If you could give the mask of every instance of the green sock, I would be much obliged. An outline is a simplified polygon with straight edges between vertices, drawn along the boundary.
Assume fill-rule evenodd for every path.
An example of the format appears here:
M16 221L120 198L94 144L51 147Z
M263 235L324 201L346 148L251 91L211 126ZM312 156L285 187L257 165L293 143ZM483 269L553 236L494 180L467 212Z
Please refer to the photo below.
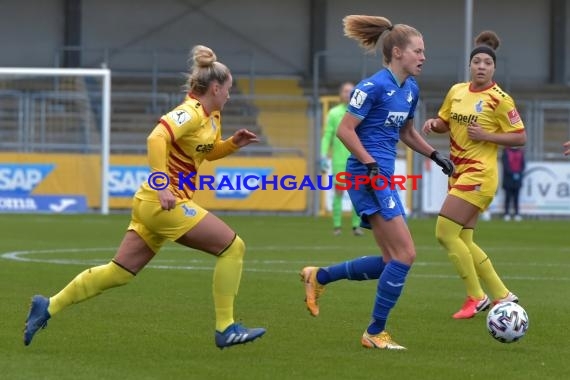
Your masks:
M333 227L336 228L340 228L342 224L342 195L338 195L335 191L335 193L333 198L332 207Z

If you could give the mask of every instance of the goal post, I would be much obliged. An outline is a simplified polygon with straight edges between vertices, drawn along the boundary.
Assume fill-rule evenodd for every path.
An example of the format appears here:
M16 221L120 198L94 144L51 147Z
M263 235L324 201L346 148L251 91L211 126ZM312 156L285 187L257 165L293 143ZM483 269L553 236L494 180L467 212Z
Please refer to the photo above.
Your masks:
M0 67L0 147L2 151L0 159L0 212L72 212L98 208L101 214L109 214L109 180L111 97L111 70L107 68L34 68ZM95 155L89 164L78 165L73 154ZM98 183L98 192L86 187ZM94 177L93 170L100 172ZM72 206L85 205L76 209ZM90 84L95 90L89 89Z

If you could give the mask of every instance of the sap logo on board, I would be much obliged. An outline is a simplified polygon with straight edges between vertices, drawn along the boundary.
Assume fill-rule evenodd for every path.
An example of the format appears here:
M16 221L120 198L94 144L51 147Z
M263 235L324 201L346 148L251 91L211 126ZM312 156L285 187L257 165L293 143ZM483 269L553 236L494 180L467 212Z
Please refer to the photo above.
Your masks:
M32 192L36 186L42 182L53 170L55 166L54 164L41 164L37 163L27 164L18 163L16 164L0 164L0 192L7 192L19 194L28 194Z
M215 173L215 190L216 198L235 199L244 199L249 197L253 191L271 189L279 186L276 180L267 177L274 170L271 168L245 167L218 167Z
M147 166L135 166L111 165L110 167L108 179L109 191L109 195L113 197L132 197L143 182L147 181L148 177L151 174Z

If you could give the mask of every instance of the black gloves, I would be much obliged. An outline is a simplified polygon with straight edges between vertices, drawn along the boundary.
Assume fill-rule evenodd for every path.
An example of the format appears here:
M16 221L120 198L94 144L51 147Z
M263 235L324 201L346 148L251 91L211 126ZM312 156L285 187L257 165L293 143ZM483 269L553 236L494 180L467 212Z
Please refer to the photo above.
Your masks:
M365 164L367 168L367 176L368 176L370 180L365 186L366 186L366 190L370 192L374 191L373 185L372 184L373 178L379 175L379 168L377 163L375 162L371 162L373 163L369 163Z
M442 172L448 176L451 176L454 172L454 165L452 161L448 158L442 155L436 150L430 154L430 159L434 161L436 164L442 168Z

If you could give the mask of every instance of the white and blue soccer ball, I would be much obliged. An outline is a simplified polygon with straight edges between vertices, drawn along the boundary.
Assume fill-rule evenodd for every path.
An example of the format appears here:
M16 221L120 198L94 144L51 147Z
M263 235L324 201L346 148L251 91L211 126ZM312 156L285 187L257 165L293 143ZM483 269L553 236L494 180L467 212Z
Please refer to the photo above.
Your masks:
M516 303L512 302L503 302L494 306L488 313L486 322L488 331L494 339L502 343L510 343L515 342L522 338L525 335L529 325L529 319L527 314L523 307Z

